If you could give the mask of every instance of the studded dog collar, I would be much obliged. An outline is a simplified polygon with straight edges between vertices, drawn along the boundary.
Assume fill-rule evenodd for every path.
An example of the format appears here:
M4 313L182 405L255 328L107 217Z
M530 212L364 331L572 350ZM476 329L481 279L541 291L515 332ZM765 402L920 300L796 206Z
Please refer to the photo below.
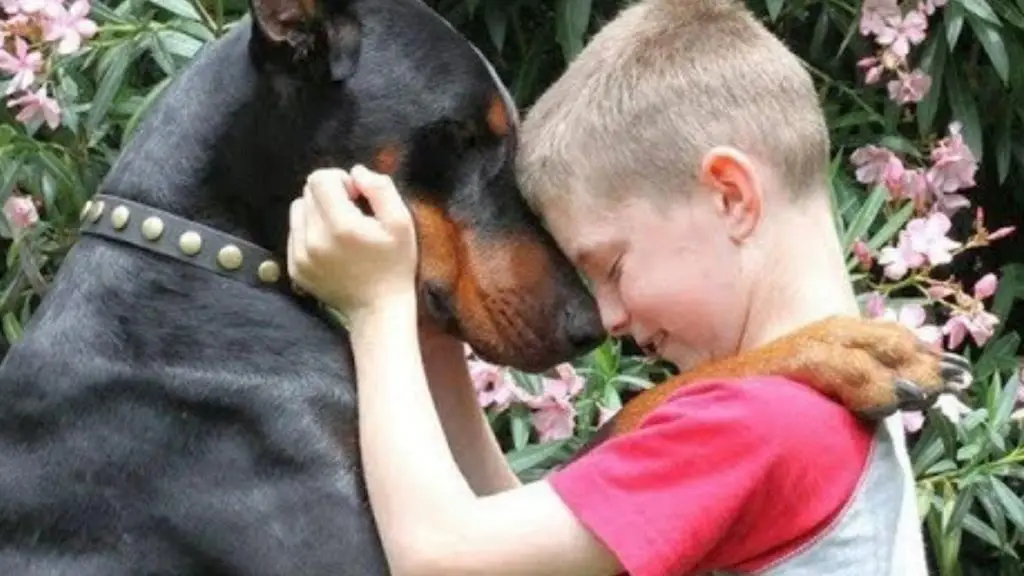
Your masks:
M97 194L82 207L80 232L128 244L175 259L248 284L261 287L288 288L282 281L281 265L271 252L254 244L215 229L143 204L122 198Z

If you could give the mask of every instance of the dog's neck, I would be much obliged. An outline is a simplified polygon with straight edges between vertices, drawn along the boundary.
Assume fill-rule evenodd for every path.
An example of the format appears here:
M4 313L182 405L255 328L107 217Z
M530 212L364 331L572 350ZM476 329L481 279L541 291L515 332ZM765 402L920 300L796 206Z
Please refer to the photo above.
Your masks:
M260 94L266 90L249 58L250 20L245 17L225 37L207 47L179 79L170 86L142 123L102 184L98 192L140 202L234 235L281 254L284 248L289 201L302 192L294 189L296 181L295 143L267 141L268 135L280 133L265 124L278 121Z

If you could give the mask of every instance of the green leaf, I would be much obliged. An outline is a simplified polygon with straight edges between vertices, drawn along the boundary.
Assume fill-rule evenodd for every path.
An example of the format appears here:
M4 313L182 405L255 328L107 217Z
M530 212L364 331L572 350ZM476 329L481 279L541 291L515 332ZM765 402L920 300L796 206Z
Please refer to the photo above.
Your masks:
M152 87L147 95L137 107L135 111L126 123L121 143L122 147L126 146L138 125L144 117L155 101L159 98L163 91L173 81L173 77L168 76L156 85Z
M945 38L942 34L932 34L927 41L923 49L920 65L923 71L932 76L932 84L927 94L917 105L916 112L919 136L925 137L933 131L933 124L943 92L942 88L947 56L947 46Z
M992 24L982 20L972 14L968 14L967 20L977 38L988 55L994 69L1004 85L1008 86L1010 66L1009 59L1005 45L999 30Z
M771 22L775 22L781 13L785 0L765 0L765 5Z
M1021 337L1015 332L1010 332L993 341L987 342L982 354L974 364L974 374L976 379L983 380L987 379L998 370L1012 370L1018 366L1016 356L1016 352L1021 344Z
M1007 113L1003 121L998 123L996 127L996 142L995 146L997 169L999 184L1004 184L1009 174L1010 164L1012 156L1012 146L1011 135L1014 118L1013 109L1007 106Z
M1021 385L1021 373L1018 369L1008 380L1001 392L998 402L994 408L994 412L992 422L992 426L997 434L1000 433L1002 426L1008 422L1017 401L1017 395Z
M869 196L848 227L843 236L842 245L846 251L851 250L854 242L865 234L873 223L887 200L889 193L887 189L883 186L875 186L872 190Z
M965 530L985 542L998 549L1002 548L1003 543L998 533L991 527L972 514L967 514L963 519L963 526Z
M988 479L993 489L993 494L1002 507L1008 519L1017 526L1019 530L1024 530L1024 503L1019 496L1015 495L1011 489L998 478L991 475Z
M125 73L135 58L136 50L134 43L128 43L117 46L110 51L114 53L108 67L104 72L89 110L88 116L85 124L87 131L91 133L97 130L101 122L107 118L108 112L115 96L122 86Z
M991 7L986 0L955 0L955 4L951 4L950 7L956 4L962 5L967 11L997 26L1001 26L1002 22Z
M2 322L3 332L6 339L10 344L14 344L20 341L23 336L22 326L13 312L8 312L4 314Z
M953 2L949 4L944 12L946 35L946 39L950 52L955 47L962 31L965 16L965 12L961 4L957 2Z
M499 52L503 50L508 24L508 19L507 6L502 2L491 0L484 4L483 16L491 41Z
M887 219L885 223L870 239L867 243L871 249L877 250L888 243L895 238L897 234L910 219L914 212L914 207L913 202L906 202L894 215Z
M590 19L592 4L591 0L559 0L556 9L556 39L562 48L565 61L570 63L582 49L585 35L587 31Z
M982 133L976 101L967 83L961 77L961 73L958 67L952 65L946 72L946 85L954 118L962 123L964 140L980 164L983 156Z
M505 457L514 472L518 474L531 469L543 466L548 466L570 456L568 440L559 440L552 442L527 446L510 452Z
M164 9L179 16L195 21L201 21L201 17L197 10L186 0L149 0L149 2L156 6Z

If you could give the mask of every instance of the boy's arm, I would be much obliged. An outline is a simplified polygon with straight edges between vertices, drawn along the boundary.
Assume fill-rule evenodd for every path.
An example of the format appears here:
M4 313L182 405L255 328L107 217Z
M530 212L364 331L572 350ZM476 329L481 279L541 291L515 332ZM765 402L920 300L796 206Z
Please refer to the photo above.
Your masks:
M420 339L424 368L433 400L449 446L458 465L476 495L493 494L520 486L520 481L510 467L478 402L468 369L462 342L446 335L433 333L425 334L421 331Z
M415 300L409 298L352 321L352 339L357 371L362 459L371 505L393 575L398 576L484 574L491 576L547 574L611 576L622 571L613 555L583 527L547 484L542 482L485 497L477 497L461 473L446 440L423 372L415 319Z

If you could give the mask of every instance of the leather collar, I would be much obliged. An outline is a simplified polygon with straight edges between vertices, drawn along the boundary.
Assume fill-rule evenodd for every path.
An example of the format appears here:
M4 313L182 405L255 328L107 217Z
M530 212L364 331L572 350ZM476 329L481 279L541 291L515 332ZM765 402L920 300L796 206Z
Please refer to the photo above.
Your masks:
M102 194L97 194L82 207L80 232L124 243L180 261L253 286L286 290L290 287L282 271L282 265L273 253L257 245L212 228L138 202Z

